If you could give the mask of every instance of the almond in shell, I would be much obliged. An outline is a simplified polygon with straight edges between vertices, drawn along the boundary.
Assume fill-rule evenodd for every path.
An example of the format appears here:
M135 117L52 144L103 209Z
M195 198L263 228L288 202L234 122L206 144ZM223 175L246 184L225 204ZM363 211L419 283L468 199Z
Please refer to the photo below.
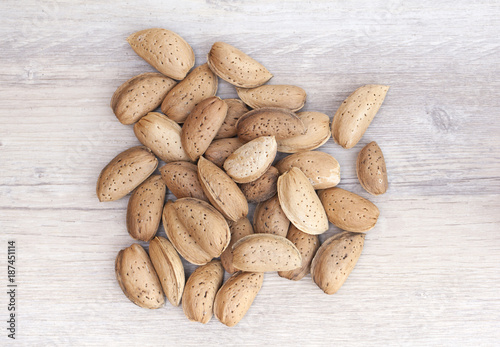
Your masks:
M207 149L204 154L205 158L222 168L225 161L235 150L241 147L244 143L240 139L236 137L237 138L226 138L213 141Z
M258 203L269 199L274 196L277 192L277 181L279 174L278 170L272 165L263 175L256 180L248 183L241 184L240 189L247 199L248 203Z
M253 234L253 229L251 224L248 218L242 218L235 222L228 221L231 232L231 239L229 244L225 251L222 254L220 258L223 266L226 271L231 274L237 271L233 265L233 257L232 246L239 240L244 237L248 235Z
M280 205L277 194L273 198L259 203L256 207L253 218L254 229L255 233L273 234L279 236L286 237L289 229L290 223L289 219L286 216Z
M380 195L386 192L388 187L388 183L385 160L382 151L376 142L373 141L365 146L358 154L356 167L357 171L357 175L361 185L367 192L373 195Z
M333 294L337 292L344 283L354 268L361 254L363 248L365 235L348 232L343 232L333 236L324 242L318 250L312 262L311 269L312 280L327 294Z
M306 99L306 93L302 88L291 85L261 85L263 86L248 89L246 88L236 88L238 95L243 102L254 109L266 107L276 107L288 109L294 112L300 109L304 106Z
M242 115L248 112L249 110L243 101L236 99L224 99L224 100L228 106L228 109L226 117L217 134L214 139L230 138L237 135L236 123Z
M354 147L362 137L381 106L389 89L389 86L381 85L366 85L359 88L355 91L344 101L335 114L332 123L331 130L334 141L338 144L347 149Z
M312 150L321 146L327 142L331 135L330 128L330 121L328 115L318 112L301 112L297 114L298 118L302 120L307 131L302 135L295 136L287 139L278 140L278 151L285 153L295 153L301 151Z
M117 155L100 173L97 183L96 191L99 201L112 201L120 199L132 191L151 175L155 170L158 164L158 160L147 147L141 146L135 146Z
M189 162L181 161L179 162L172 162L167 164L160 168L160 172L163 180L169 189L176 198L190 197L202 200L207 202L209 201L202 189L199 179L198 180L197 166Z

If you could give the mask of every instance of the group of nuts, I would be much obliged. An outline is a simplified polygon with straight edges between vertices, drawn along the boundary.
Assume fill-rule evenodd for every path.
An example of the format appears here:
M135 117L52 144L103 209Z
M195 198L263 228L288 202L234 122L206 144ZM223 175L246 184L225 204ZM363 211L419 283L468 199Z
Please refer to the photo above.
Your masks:
M365 232L373 228L380 212L374 204L358 195L336 187L340 180L340 164L329 154L313 150L323 145L332 136L335 142L345 148L351 148L357 144L379 109L388 90L386 85L365 85L353 92L340 106L330 126L329 116L319 112L296 112L305 104L306 92L299 87L288 85L263 85L273 76L264 66L229 44L216 41L210 50L207 63L194 68L195 56L189 44L174 32L163 29L149 29L132 34L127 40L136 53L160 72L144 73L129 80L117 89L112 98L111 107L121 124L134 124L135 135L143 145L131 148L119 154L102 170L97 183L97 195L100 201L115 201L133 191L128 204L126 222L129 234L136 240L149 241L149 254L137 243L120 251L116 259L116 277L123 292L134 304L151 309L163 307L165 295L172 305L178 306L182 300L182 307L189 320L207 323L214 314L224 325L234 326L243 318L262 286L264 272L277 271L280 276L292 280L300 280L310 271L314 282L327 294L333 294L342 286L357 262L363 248ZM385 163L381 150L375 142L370 142L357 156L357 174L362 187L373 195L383 194L388 187ZM236 87L239 98L223 100L216 96L219 77ZM329 221L345 231L329 238L320 246L318 236L329 229ZM199 266L186 281L180 254L188 262ZM247 217L250 203L257 203L252 224ZM164 203L167 187L178 200ZM272 166L278 151L291 154ZM168 239L156 235L161 219ZM158 158L167 164L159 169L161 175L153 174L158 165ZM232 275L223 285L224 270ZM161 105L162 113L154 112Z

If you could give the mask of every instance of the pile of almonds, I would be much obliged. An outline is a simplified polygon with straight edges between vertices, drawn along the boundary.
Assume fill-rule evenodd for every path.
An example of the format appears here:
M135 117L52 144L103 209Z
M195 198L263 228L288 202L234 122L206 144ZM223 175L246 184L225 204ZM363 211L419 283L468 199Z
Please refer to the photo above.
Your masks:
M207 63L194 68L195 56L189 44L174 32L163 29L149 29L132 34L127 40L136 53L160 72L144 73L129 80L117 89L112 98L111 107L121 124L134 124L134 133L143 145L131 148L119 154L102 170L97 183L97 195L100 201L114 201L130 193L126 221L128 232L136 240L149 241L149 254L137 243L120 251L116 259L116 277L125 295L135 304L148 309L163 307L165 295L172 305L178 306L182 300L183 311L190 320L207 323L214 314L224 325L234 326L243 318L263 284L264 272L275 271L283 278L300 281L310 271L314 282L327 294L333 294L342 286L357 262L363 248L365 233L375 226L380 212L372 202L335 186L340 182L340 164L329 154L314 150L326 143L330 137L343 148L353 148L362 137L384 100L389 87L380 85L365 85L353 92L340 106L331 123L328 116L319 112L294 113L303 107L307 96L303 89L289 85L264 85L273 76L264 66L229 44L217 41L208 53ZM384 158L378 144L371 142L358 154L357 173L362 187L372 195L384 194L388 185ZM235 86L239 99L221 99L216 96L219 77ZM328 230L330 222L345 231L329 238L320 246L318 235ZM198 267L187 280L180 256ZM252 224L248 218L249 203L257 203ZM273 166L277 152L292 153ZM157 235L161 218L168 239ZM167 187L178 200L165 202ZM224 270L233 275L223 284ZM159 159L166 163L155 175ZM163 113L153 112L160 106Z

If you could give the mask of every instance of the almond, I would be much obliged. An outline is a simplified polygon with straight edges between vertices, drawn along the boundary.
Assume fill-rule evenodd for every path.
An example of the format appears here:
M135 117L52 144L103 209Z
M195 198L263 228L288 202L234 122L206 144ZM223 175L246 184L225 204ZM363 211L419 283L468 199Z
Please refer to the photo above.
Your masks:
M302 257L302 262L300 267L296 269L287 271L282 271L278 272L279 276L292 280L298 281L299 280L309 273L312 260L316 252L320 245L319 238L317 235L313 235L307 234L303 232L298 229L292 224L289 229L287 239L291 241L296 247L299 251Z
M271 234L279 236L286 237L289 228L290 222L281 207L277 195L274 196L274 197L258 204L254 212L253 221L255 233L260 233Z
M182 306L184 313L189 320L199 322L205 324L209 322L213 314L213 306L216 294L223 282L224 270L221 264L220 260L214 260L207 264L199 267L198 267L187 280L183 295Z
M248 202L253 203L258 203L269 199L274 196L277 192L277 181L279 174L278 170L274 166L270 166L268 170L259 178L252 182L241 184L240 188L242 192L245 196Z
M211 97L204 100L197 105L189 115L186 120L183 127L181 136L182 144L189 157L194 161L198 159L206 151L216 134L224 120L227 112L227 105L224 101L217 97Z
M301 255L293 243L283 237L269 234L254 234L243 237L233 245L233 266L243 271L256 272L281 271L293 270L301 266Z
M134 191L129 200L126 219L127 229L131 237L137 240L144 241L150 241L155 235L158 229L160 223L166 192L166 188L160 175L152 175Z
M213 141L207 149L204 154L205 158L222 168L225 160L227 159L227 157L244 144L239 138L226 138Z
M280 204L285 214L292 224L302 231L309 234L321 234L329 228L327 216L319 198L310 182L303 172L299 168L293 167L291 169L279 177L277 185L278 195Z
M263 273L243 272L238 272L231 276L218 291L214 303L214 315L219 321L229 327L236 325L245 315L249 309L262 286L264 277Z
M240 139L246 142L262 136L275 136L277 141L288 138L304 134L306 130L304 123L298 118L296 114L288 110L280 108L269 108L269 107L255 110L248 112L239 119L237 123L237 132Z
M117 256L115 263L115 274L120 287L129 300L141 307L151 309L156 309L164 306L164 298L161 286L158 277L147 253L139 244L132 244L131 246L120 251Z
M166 162L179 161L189 161L190 159L184 150L181 141L181 127L175 122L171 120L164 115L154 112L150 112L136 123L134 126L134 132L139 141L144 145L151 149L154 154L162 160Z
M118 120L123 124L127 125L132 124L148 113L158 108L167 94L175 85L175 81L159 73L144 73L130 79L121 85L114 93L111 100L111 107Z
M184 268L181 260L177 252L170 242L165 237L156 237L149 243L149 250L152 263L157 274L164 292L167 298L172 305L177 306L179 305L184 290L185 280Z
M330 128L330 121L328 115L318 112L301 112L297 114L298 118L302 121L307 131L302 135L295 136L287 139L278 140L278 151L285 153L295 153L301 151L312 150L321 146L327 142L331 135Z
M265 83L272 78L272 74L262 65L238 49L226 43L216 41L213 45L208 55L208 64L212 71L225 81L238 87L249 88L257 87Z
M344 101L335 114L332 122L332 126L331 130L334 141L338 144L347 149L354 147L362 137L381 106L389 89L389 86L381 85L366 85L359 88L355 91Z
M365 235L361 234L346 232L342 232L331 237L323 243L317 252L312 262L311 269L312 280L327 294L333 294L337 292L344 283L356 264L361 254L363 248Z
M373 195L380 195L386 192L388 187L388 183L385 160L382 151L376 142L373 141L365 146L358 154L356 167L357 171L357 175L361 185L367 192Z
M219 257L229 244L230 240L230 231L226 221L218 211L206 202L193 198L182 198L173 202L168 200L163 212L163 221L165 231L169 239L177 251L188 261L197 265L202 265L207 263L214 258Z
M200 156L198 163L198 177L204 192L213 206L219 210L226 218L232 221L236 221L248 215L248 204L245 197L235 182L221 169L211 162Z
M154 28L140 31L128 36L127 41L135 52L148 63L164 75L177 80L183 80L190 69L194 66L195 60L194 52L188 43L181 37L177 34L171 31L164 29Z
M228 221L231 232L231 239L229 244L225 251L222 254L220 258L223 266L227 272L231 274L237 271L233 265L233 258L232 245L240 239L248 235L253 234L253 229L251 224L248 218L242 218L235 222Z
M302 88L291 85L262 85L262 86L250 89L240 88L236 88L238 95L243 102L254 109L266 107L276 107L288 109L294 112L300 109L304 106L306 99L306 93Z
M279 171L281 175L293 167L299 168L307 177L314 188L315 189L324 189L336 186L340 181L340 167L338 161L333 157L327 153L319 151L306 151L293 154L284 158L275 165Z
M132 191L153 173L158 165L158 161L148 148L143 146L135 146L117 155L100 173L97 183L96 191L99 201L112 201L120 199Z
M179 123L183 123L187 117L193 110L196 105L205 99L216 95L218 85L218 81L217 77L210 69L207 64L203 64L192 70L187 76L168 92L161 105L161 110L171 119Z
M183 161L178 162L172 162L167 164L160 168L160 172L163 180L169 189L176 198L192 197L198 199L208 202L209 201L202 189L200 182L198 178L197 167L195 164Z
M224 121L214 139L230 138L237 135L237 131L236 124L241 116L249 111L247 107L241 100L237 99L224 99L224 100L228 106L227 114Z
M262 136L243 145L232 153L224 162L224 168L227 174L237 183L246 183L254 181L263 175L271 165L275 158L277 151L277 144L274 136Z
M379 214L378 208L368 200L358 195L337 187L321 190L319 194L321 201L326 211L329 221L341 229L349 231L362 233L368 231L374 227L377 221Z

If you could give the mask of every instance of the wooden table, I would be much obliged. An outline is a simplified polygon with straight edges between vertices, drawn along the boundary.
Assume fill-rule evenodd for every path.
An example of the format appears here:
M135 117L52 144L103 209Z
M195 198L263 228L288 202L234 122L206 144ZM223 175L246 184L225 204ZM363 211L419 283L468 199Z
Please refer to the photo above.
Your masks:
M17 322L16 343L27 346L44 345L266 345L419 345L498 345L500 338L500 3L496 1L320 1L130 1L121 3L92 1L5 1L0 2L0 161L0 287L1 346L7 343L7 241L16 240ZM212 43L219 40L233 44L260 61L274 74L271 84L296 84L309 92L305 110L320 111L332 116L342 100L360 85L374 83L392 86L380 111L360 143L352 150L344 150L330 141L321 149L335 156L341 164L341 186L372 200L382 212L376 227L367 234L364 251L348 281L336 295L327 296L307 277L296 283L266 273L265 284L245 318L231 330L214 319L205 326L187 321L181 309L168 305L154 312L140 308L127 301L114 278L114 259L119 250L133 243L125 228L126 199L110 203L99 203L95 195L95 182L102 167L119 152L138 143L130 126L120 125L108 105L113 92L125 79L153 69L136 55L124 40L132 32L151 27L165 27L182 35L195 49L197 65L203 63ZM375 139L385 153L391 187L385 195L372 198L360 187L355 174L355 158L361 147ZM218 95L224 98L236 96L233 87L221 81ZM322 240L338 231L333 225ZM186 265L187 275L195 267Z

